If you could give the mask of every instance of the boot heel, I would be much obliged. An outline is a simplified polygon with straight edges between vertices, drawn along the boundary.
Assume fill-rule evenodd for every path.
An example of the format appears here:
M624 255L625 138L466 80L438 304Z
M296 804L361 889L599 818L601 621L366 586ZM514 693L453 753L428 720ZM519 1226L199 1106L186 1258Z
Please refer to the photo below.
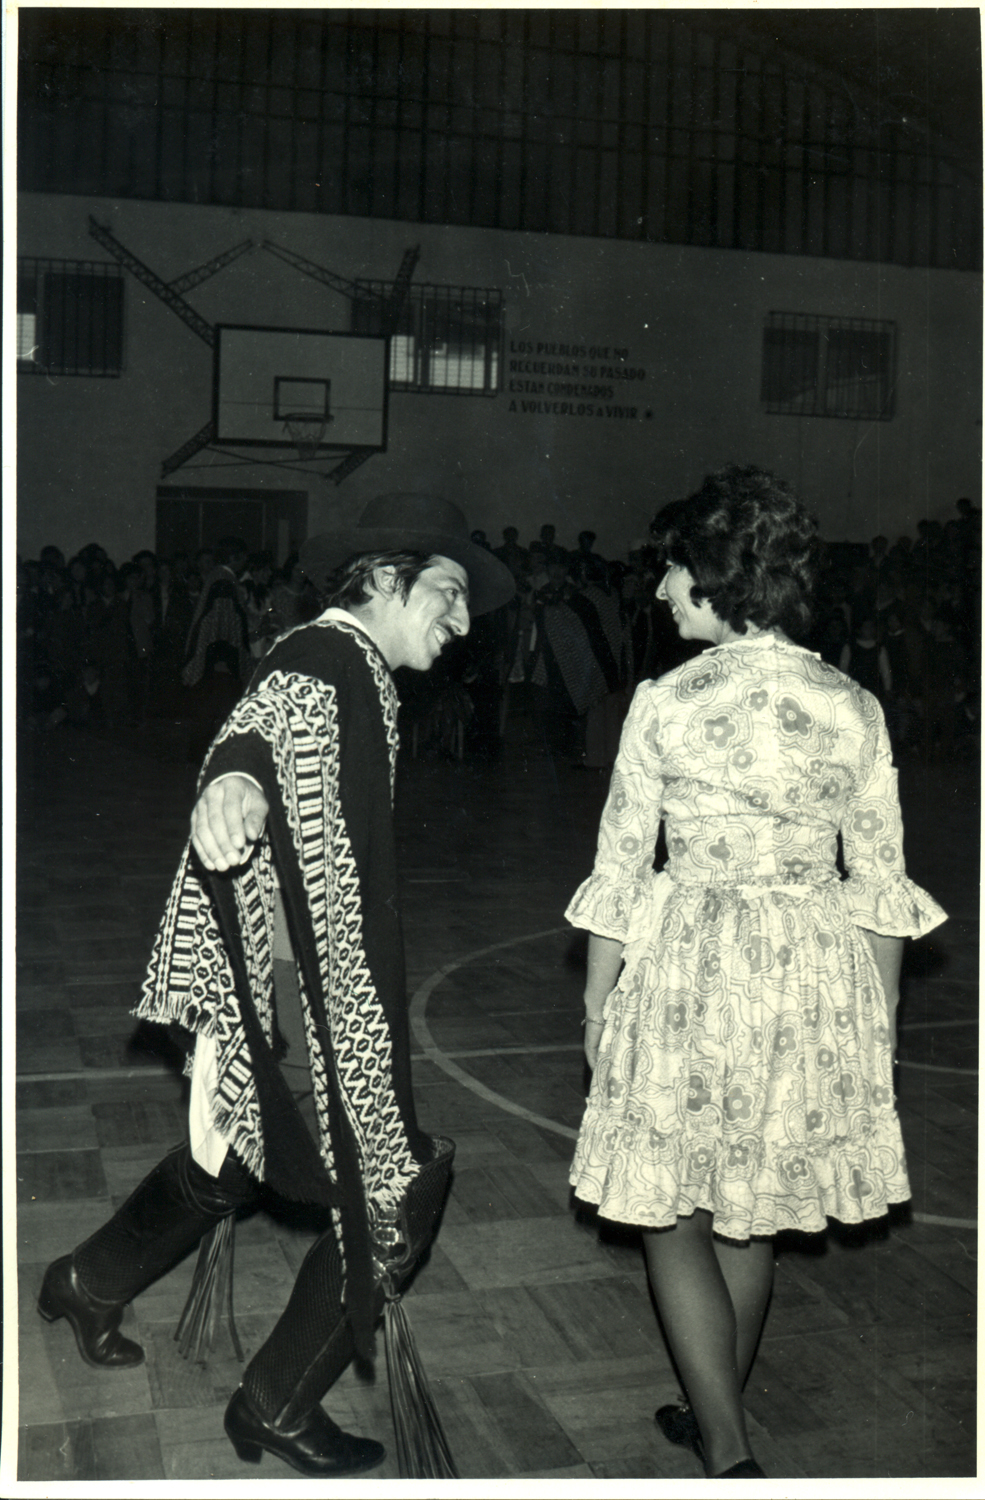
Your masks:
M50 1278L46 1275L37 1299L37 1309L40 1315L48 1322L55 1322L65 1315L63 1306L59 1305L58 1300L53 1296L52 1291L48 1284Z
M59 1308L53 1305L49 1299L43 1293L39 1298L37 1304L37 1309L39 1313L44 1319L50 1323L57 1321L64 1316L64 1312Z
M261 1444L246 1440L238 1439L233 1441L235 1452L241 1461L249 1463L259 1464L264 1451Z

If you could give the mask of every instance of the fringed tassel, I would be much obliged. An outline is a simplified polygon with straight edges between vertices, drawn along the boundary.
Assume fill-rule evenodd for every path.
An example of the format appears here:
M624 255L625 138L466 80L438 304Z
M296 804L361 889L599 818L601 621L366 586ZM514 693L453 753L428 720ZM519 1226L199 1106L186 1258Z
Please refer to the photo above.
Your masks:
M412 1331L400 1297L388 1296L385 1309L384 1331L391 1406L395 1433L399 1477L411 1479L455 1479L459 1477L418 1353Z
M233 1309L233 1257L236 1214L231 1213L217 1223L202 1241L189 1295L174 1336L183 1357L205 1365L214 1344L219 1321L225 1309L230 1334L236 1357L242 1363L245 1357L235 1324Z

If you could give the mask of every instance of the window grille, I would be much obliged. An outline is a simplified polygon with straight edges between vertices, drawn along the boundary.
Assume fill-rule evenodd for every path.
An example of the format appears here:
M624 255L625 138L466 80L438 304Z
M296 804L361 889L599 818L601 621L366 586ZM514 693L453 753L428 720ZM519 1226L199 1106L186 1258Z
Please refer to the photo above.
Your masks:
M763 336L761 401L768 413L890 421L894 412L896 348L896 326L894 322L859 318L838 318L819 315L770 312Z
M68 261L21 258L18 262L17 299L17 367L24 372L53 375L119 376L123 367L123 274L120 266L110 262Z
M396 327L391 333L390 390L490 395L500 390L503 335L503 301L500 289L420 285L411 287L404 299ZM353 331L379 335L385 330L392 287L387 282L359 279L353 307Z
M104 7L27 4L19 8L18 161L21 190L412 221L974 270L981 269L982 201L981 149L974 100L960 141L938 135L920 115L920 93L908 108L888 107L875 73L867 89L806 60L794 58L746 30L739 10L674 7L476 8ZM933 27L962 25L973 73L981 30L976 9L920 9L933 65ZM895 11L872 10L874 30L855 27L855 47L895 34Z

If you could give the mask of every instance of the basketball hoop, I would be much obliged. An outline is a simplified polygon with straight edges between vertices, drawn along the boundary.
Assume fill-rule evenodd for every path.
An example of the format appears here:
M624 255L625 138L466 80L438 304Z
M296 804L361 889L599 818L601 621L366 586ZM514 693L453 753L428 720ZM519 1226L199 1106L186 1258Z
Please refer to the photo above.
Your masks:
M332 419L330 414L322 414L297 412L286 415L283 419L284 430L297 450L299 460L304 461L317 457L327 425Z

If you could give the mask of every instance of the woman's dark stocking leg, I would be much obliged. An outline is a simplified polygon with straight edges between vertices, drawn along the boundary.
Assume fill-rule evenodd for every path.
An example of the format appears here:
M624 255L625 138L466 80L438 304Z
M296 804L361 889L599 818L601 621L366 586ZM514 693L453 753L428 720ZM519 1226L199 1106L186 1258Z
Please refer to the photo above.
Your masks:
M774 1271L774 1248L772 1238L758 1238L743 1242L725 1241L713 1238L712 1244L728 1289L736 1320L736 1362L741 1389L745 1386L754 1360L772 1292Z
M765 1309L769 1291L753 1293L758 1277L772 1279L772 1247L769 1241L754 1241L743 1247L723 1246L712 1239L712 1215L702 1210L678 1220L675 1228L643 1235L649 1274L671 1351L702 1434L709 1476L718 1474L751 1454L740 1393L746 1371L740 1368L739 1346L751 1361L760 1328L751 1336L750 1327L755 1308ZM751 1253L748 1261L730 1265L727 1278L720 1261L719 1250L728 1257L734 1248L736 1254ZM729 1282L736 1284L743 1325L741 1334Z

